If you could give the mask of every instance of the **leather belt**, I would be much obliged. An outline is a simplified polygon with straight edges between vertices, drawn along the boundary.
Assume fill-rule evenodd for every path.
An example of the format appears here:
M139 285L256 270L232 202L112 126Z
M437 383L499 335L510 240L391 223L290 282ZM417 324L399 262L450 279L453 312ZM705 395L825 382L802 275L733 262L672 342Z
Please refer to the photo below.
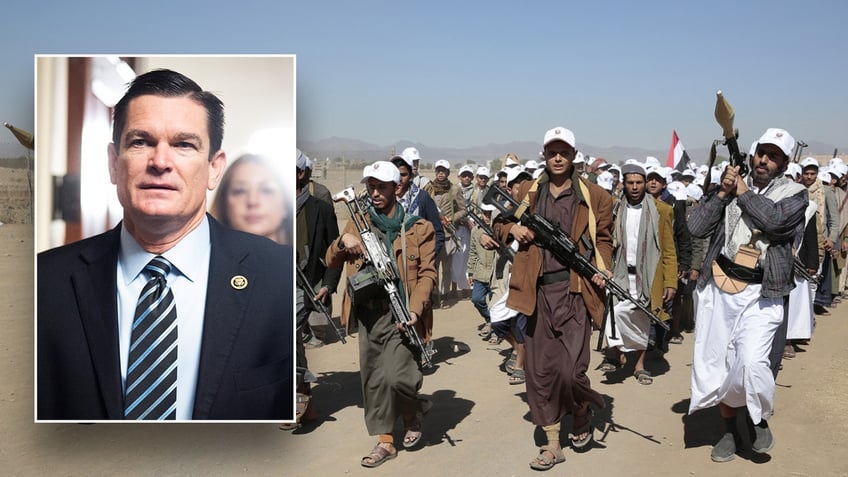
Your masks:
M719 252L716 262L719 266L726 274L730 278L748 283L761 284L763 280L763 270L759 268L754 268L754 269L737 264Z
M552 272L543 274L537 281L537 285L547 285L553 283L565 281L569 279L570 273L568 269L564 269L556 272Z

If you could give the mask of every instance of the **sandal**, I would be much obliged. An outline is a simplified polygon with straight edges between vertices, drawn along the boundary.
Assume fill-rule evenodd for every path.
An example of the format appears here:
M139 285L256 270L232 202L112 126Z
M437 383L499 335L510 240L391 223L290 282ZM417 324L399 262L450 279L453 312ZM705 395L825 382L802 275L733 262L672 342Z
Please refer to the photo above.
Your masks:
M792 359L796 357L796 352L793 345L789 344L787 344L784 349L783 356L784 359Z
M484 339L488 339L491 333L491 324L487 323L478 331L478 335Z
M301 422L305 413L310 406L311 400L311 395L300 393L296 393L295 422L291 423L283 423L279 425L279 429L289 431L298 429L302 426Z
M593 436L594 430L592 422L593 416L593 410L587 406L585 410L582 414L574 414L574 419L572 433L569 434L569 438L574 448L577 449L583 448L593 440ZM583 434L587 434L582 438L578 437Z
M649 385L653 383L653 379L650 373L643 369L641 369L634 372L634 376L640 384L645 385Z
M565 458L561 448L556 449L548 445L540 446L539 452L535 459L529 464L532 469L541 471L545 471L550 469L557 464L565 461Z
M405 434L401 446L406 449L409 449L414 447L420 442L423 435L422 428L423 413L417 412L414 419L410 424L405 424Z
M386 461L393 459L398 455L396 450L391 451L382 446L378 443L371 451L369 454L361 459L361 464L363 467L372 468L379 466Z
M509 357L505 363L504 368L505 369L507 373L511 375L515 369L515 366L517 361L517 357L518 357L516 352L512 352Z
M493 333L492 333L488 341L488 343L494 345L498 345L502 342L502 338Z
M683 336L679 335L670 338L669 341L670 344L683 344L684 340Z
M508 381L510 385L517 385L524 384L526 380L526 374L524 369L519 368L515 368Z

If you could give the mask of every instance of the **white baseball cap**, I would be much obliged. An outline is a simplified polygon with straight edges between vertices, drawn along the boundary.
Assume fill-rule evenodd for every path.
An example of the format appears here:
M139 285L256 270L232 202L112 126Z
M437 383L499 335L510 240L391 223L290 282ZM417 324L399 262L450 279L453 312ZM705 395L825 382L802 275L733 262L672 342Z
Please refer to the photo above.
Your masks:
M574 134L571 130L561 127L556 127L547 131L544 136L543 146L547 146L550 142L558 140L562 141L570 145L571 147L576 149L576 143Z
M577 151L576 155L575 153L575 158L573 162L575 164L582 163L586 163L586 159L583 153L579 151Z
M691 182L686 188L687 195L691 197L698 202L702 198L703 194L703 189L699 186Z
M301 150L297 149L296 168L300 170L303 170L307 168L311 168L311 164L308 157L304 154L303 154Z
M778 128L770 128L758 139L757 144L772 144L780 148L783 153L788 157L791 157L795 144L795 140L786 130Z
M523 174L526 178L530 178L533 176L528 172L526 171L523 166L517 166L519 167L514 167L507 170L507 186L511 186L509 185Z
M413 161L420 160L419 151L414 147L407 147L402 151L401 155L408 164L412 165Z
M397 167L389 161L378 161L364 167L363 172L363 178L360 183L366 183L368 178L372 177L382 182L389 182L400 183L400 173Z
M511 153L509 153L504 156L504 160L503 162L505 167L509 168L510 167L520 166L520 163L515 155Z
M646 167L646 168L653 167L659 167L661 166L659 161L656 157L652 156L647 156L644 163Z
M818 173L817 178L823 182L827 184L831 183L830 182L833 178L832 174L825 168L821 168Z
M790 175L795 179L796 179L800 176L802 172L802 168L799 164L792 162L787 165L786 175Z
M800 167L803 169L809 167L813 167L820 168L820 166L819 161L812 157L805 157L800 163Z
M472 167L468 165L464 165L459 169L458 174L458 175L462 176L461 175L467 172L473 176L474 174Z
M441 167L446 168L444 169L450 170L450 165L449 161L442 159L435 161L434 169Z
M487 167L483 166L481 166L477 168L476 173L477 176L481 176L490 177L490 171Z
M492 212L496 210L496 206L483 202L480 207L482 211Z
M527 169L534 170L539 167L539 165L537 161L531 159L526 162L525 167Z
M614 178L611 172L605 171L597 176L597 184L601 187L610 192L613 188L613 184Z
M842 158L838 157L833 157L835 158L830 159L828 163L828 166L832 167L835 165L844 165L845 163Z
M673 181L667 185L667 189L675 198L677 200L686 200L687 196L686 187L682 182L677 181Z

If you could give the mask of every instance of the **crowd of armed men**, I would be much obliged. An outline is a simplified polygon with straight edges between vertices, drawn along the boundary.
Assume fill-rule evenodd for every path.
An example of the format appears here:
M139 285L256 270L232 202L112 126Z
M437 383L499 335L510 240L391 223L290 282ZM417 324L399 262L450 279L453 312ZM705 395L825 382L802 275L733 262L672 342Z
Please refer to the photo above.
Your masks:
M717 405L726 430L711 452L713 462L731 461L744 441L754 453L769 453L776 442L767 422L774 413L775 378L782 364L811 339L815 318L840 302L846 287L845 257L848 250L847 165L837 158L825 165L810 156L798 162L795 139L785 129L769 128L752 144L745 164L663 166L653 156L616 165L580 153L573 131L558 126L544 133L541 158L523 163L514 154L505 155L499 171L465 165L455 171L447 160L436 160L434 179L419 174L420 153L414 148L364 167L362 182L365 192L353 200L361 225L351 219L339 234L330 194L310 178L312 163L303 153L298 156L298 225L302 209L317 209L297 230L297 250L315 251L299 261L323 304L337 286L344 266L348 283L341 285L341 322L348 330L357 328L366 428L378 441L360 465L373 468L397 456L398 447L412 448L421 442L423 420L430 404L417 396L433 350L433 312L469 298L481 316L479 337L497 345L505 340L512 348L505 364L509 384L525 386L532 422L543 430L547 441L532 458L530 468L544 471L564 461L564 443L579 451L593 441L593 413L606 404L587 378L593 329L601 330L598 348L605 349L599 368L605 373L627 372L641 385L651 385L654 379L644 362L647 350L665 351L695 332L689 413ZM311 399L309 373L304 350L324 344L310 332L305 318L314 306L299 296L298 424L317 418ZM573 424L563 443L560 424L569 413ZM392 431L398 418L403 422L403 438L396 441ZM373 273L378 253L391 270ZM406 311L403 318L393 304L398 297ZM397 291L389 300L388 281Z

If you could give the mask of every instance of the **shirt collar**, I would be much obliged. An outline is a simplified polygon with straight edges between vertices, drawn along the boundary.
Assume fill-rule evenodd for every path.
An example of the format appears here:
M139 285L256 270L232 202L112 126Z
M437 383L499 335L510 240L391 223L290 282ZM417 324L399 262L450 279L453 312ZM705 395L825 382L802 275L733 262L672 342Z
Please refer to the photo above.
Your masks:
M203 261L208 259L211 246L208 219L205 215L200 224L179 241L176 245L162 255L173 265L170 275L181 275L193 282L199 278L205 268ZM129 284L139 276L147 264L155 255L142 249L133 236L127 231L126 227L122 225L120 237L120 245L119 260L122 264L123 278L125 284Z

